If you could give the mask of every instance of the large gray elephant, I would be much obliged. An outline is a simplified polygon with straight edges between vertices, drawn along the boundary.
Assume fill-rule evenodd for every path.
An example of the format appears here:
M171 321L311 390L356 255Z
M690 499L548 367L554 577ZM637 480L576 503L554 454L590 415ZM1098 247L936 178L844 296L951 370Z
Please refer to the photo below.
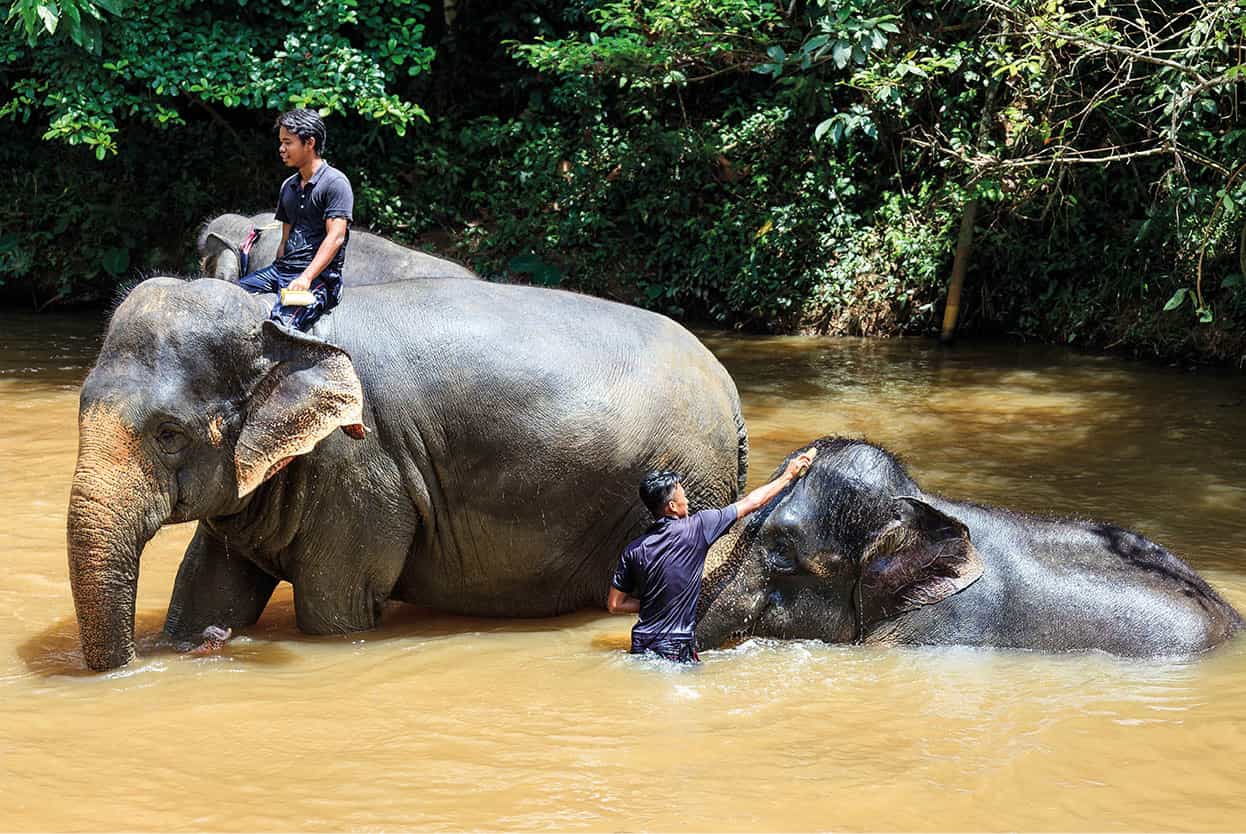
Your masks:
M896 459L881 448L856 440L825 438L814 443L819 451L807 474L750 519L737 523L710 553L703 584L696 635L699 648L718 647L736 635L818 639L833 643L957 645L1020 648L1053 652L1099 650L1121 656L1188 655L1217 646L1242 627L1242 617L1181 559L1145 537L1109 524L1053 520L943 498L923 492Z
M213 218L200 228L197 245L201 268L204 274L236 283L243 274L268 266L274 261L281 236L281 229L272 212L250 216L229 213ZM359 229L351 229L342 283L347 287L363 286L413 278L479 278L474 272L456 262L403 246L380 236ZM241 247L253 228L259 233L249 254L244 273Z
M279 579L292 582L299 628L317 634L370 628L391 597L469 615L547 616L603 604L619 550L647 524L635 490L644 471L658 466L688 472L690 500L703 507L733 501L746 477L747 445L735 385L720 364L691 334L664 316L568 292L455 279L358 287L306 337L265 321L272 298L252 296L227 281L159 277L141 283L120 304L81 392L79 454L67 513L70 576L86 663L97 671L125 664L134 657L133 624L139 557L147 541L165 523L200 521L176 577L165 630L175 642L193 640L209 626L236 627L255 622Z

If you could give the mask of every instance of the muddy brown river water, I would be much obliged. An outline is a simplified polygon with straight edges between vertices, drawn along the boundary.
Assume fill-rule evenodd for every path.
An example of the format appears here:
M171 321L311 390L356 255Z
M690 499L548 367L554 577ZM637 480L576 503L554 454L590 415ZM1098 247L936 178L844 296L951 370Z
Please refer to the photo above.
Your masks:
M153 646L191 525L165 528L143 554L138 603L139 661L110 675L84 673L67 577L64 520L75 457L77 389L99 344L99 319L0 315L0 830L740 830L1246 830L1246 635L1207 656L1181 661L1126 661L1096 654L1068 656L962 649L883 649L758 641L704 655L700 668L674 668L625 654L631 619L594 612L542 621L473 620L392 605L378 631L335 639L299 635L287 586L279 590L260 623L214 656L180 656ZM820 434L862 435L898 451L927 490L1036 513L1101 518L1141 531L1185 557L1240 609L1246 611L1246 379L1230 372L1189 372L1028 345L961 345L947 352L930 343L721 336L703 337L737 379L752 440L751 484L761 484L786 452Z

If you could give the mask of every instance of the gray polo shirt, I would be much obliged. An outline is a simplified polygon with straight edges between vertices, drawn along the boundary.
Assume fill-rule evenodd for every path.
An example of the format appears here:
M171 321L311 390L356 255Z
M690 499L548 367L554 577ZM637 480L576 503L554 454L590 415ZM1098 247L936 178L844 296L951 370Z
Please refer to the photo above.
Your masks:
M325 161L305 185L301 184L300 174L296 173L282 184L276 215L277 221L292 224L284 255L275 262L282 271L298 272L309 266L326 236L325 220L337 217L347 218L348 224L346 239L332 260L319 277L330 285L340 282L349 236L349 226L353 213L353 190L346 176Z

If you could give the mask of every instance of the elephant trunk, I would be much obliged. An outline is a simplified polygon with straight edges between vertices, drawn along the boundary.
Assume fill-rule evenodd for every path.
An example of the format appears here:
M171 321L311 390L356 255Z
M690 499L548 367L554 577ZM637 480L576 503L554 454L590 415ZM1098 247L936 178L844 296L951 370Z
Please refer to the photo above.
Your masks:
M98 413L84 415L81 425L79 455L70 498L67 529L69 571L84 658L89 668L99 671L123 666L134 659L134 622L139 556L144 546L168 516L169 502L156 487L149 467L138 454L138 436L113 416L102 420Z
M711 547L707 557L698 607L696 634L697 648L703 650L719 647L733 635L748 633L755 622L764 594L766 579L763 560L755 548L755 532L750 534L747 522L740 521Z

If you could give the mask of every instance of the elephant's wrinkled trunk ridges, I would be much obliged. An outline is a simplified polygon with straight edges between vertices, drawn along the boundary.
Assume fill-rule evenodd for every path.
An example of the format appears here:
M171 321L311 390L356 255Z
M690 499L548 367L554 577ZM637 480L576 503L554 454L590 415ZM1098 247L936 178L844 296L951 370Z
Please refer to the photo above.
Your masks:
M140 452L137 434L115 416L97 408L83 414L81 421L79 455L69 504L67 533L70 577L85 662L94 671L123 666L134 658L134 620L139 558L142 549L167 516L168 500L158 495L151 469Z

